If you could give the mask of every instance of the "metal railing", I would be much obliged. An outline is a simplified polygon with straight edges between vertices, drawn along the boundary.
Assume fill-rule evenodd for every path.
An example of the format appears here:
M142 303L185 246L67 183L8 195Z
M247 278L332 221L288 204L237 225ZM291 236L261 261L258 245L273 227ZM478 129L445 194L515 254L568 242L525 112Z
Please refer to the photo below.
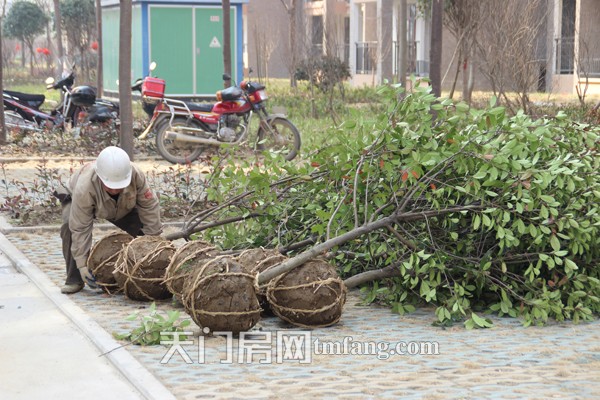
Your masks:
M409 75L413 74L417 76L429 76L429 63L425 60L421 60L417 59L417 53L419 42L417 41L413 41L406 43L408 44L407 55L407 74ZM393 68L393 73L397 75L398 67L398 59L397 55L399 50L399 44L396 40L393 43L393 52L392 56Z
M376 64L377 48L377 42L356 42L356 74L366 74L373 73L375 69Z
M584 49L580 48L577 63L577 71L575 71L576 62L575 45L575 40L573 37L555 38L555 48L556 52L555 59L556 61L555 70L557 74L577 74L595 78L600 77L600 53L587 51Z
M555 39L555 45L556 53L555 58L556 62L555 69L556 73L561 74L574 74L574 62L575 58L574 47L574 37L566 37L564 38L559 38Z
M377 57L377 42L356 42L356 74L369 74L375 72ZM417 59L418 41L413 41L408 43L407 56L407 74L414 74L418 76L429 76L429 62L425 60L421 60ZM394 40L392 48L392 68L394 74L398 72L397 57L399 47L398 43Z

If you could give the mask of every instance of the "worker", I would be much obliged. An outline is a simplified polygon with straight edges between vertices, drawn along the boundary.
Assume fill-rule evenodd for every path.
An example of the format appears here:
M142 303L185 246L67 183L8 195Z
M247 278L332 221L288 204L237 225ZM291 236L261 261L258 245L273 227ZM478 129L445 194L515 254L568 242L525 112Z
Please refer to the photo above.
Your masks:
M68 185L53 193L62 203L62 222L61 229L62 249L66 264L66 280L60 291L65 294L73 294L82 290L86 284L91 288L97 288L94 277L87 265L87 260L92 244L93 223L95 219L104 219L135 237L145 235L160 235L162 231L159 202L156 196L149 187L145 176L137 166L133 164L125 151L112 145L102 150L95 161L85 165L73 174Z

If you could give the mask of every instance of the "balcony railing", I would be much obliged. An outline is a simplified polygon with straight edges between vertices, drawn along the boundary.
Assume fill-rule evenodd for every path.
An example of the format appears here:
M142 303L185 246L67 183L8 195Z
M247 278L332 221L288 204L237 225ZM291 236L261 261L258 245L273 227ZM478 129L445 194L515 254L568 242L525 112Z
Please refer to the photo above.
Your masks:
M376 64L377 48L377 42L356 42L356 74L366 74L373 73L375 69Z
M377 42L356 42L356 74L369 74L375 72L375 69L377 61ZM419 42L415 41L408 43L407 60L407 74L414 74L418 76L429 76L429 62L425 60L417 60L417 47ZM393 65L393 73L396 74L398 69L397 62L397 55L399 48L398 43L394 41L393 44L392 61Z
M566 37L562 38L555 39L556 45L555 47L556 51L556 60L555 71L559 74L574 74L574 62L575 56L574 49L574 37Z
M577 61L577 71L575 71L575 63L576 59L575 50L575 41L573 37L555 39L556 61L555 70L557 74L576 74L583 76L594 78L600 77L600 52L591 50L584 47L579 49L579 55Z
M425 60L421 60L417 59L417 53L419 42L417 41L408 42L407 57L407 74L409 75L413 74L417 76L429 76L429 62ZM394 41L393 44L393 52L392 56L393 60L393 73L397 74L398 70L397 59L398 61L397 55L399 50L399 46L398 42Z

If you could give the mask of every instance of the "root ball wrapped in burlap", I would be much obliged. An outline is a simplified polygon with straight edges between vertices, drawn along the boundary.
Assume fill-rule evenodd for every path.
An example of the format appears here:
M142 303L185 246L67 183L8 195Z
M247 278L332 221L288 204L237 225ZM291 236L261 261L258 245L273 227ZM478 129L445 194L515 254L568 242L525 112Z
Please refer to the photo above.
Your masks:
M334 266L321 259L316 259L307 262L292 270L273 279L267 289L267 297L273 311L280 318L296 326L307 328L325 327L337 323L341 317L343 307L345 303L347 290L342 280L339 276Z
M164 281L165 272L175 251L174 245L169 241L157 236L141 236L130 241L119 254L114 273L116 281L123 290L125 295L132 300L147 301L166 299L172 296Z
M177 299L182 300L184 282L192 271L199 266L203 265L207 261L217 256L218 252L216 247L207 242L200 240L195 240L186 243L175 251L167 268L165 274L165 283L170 292L177 297Z
M263 272L269 268L278 264L288 259L289 258L281 254L278 250L274 249L255 248L245 250L237 257L237 261L243 266L246 271L255 276ZM264 284L259 287L257 293L257 297L264 314L270 314L271 309L266 294L268 284Z
M254 276L245 271L241 265L229 256L218 256L204 263L201 267L194 269L185 282L183 293L183 303L186 311L199 327L208 328L212 331L239 332L250 330L259 320L261 311L256 294L256 280Z
M120 290L119 286L116 281L113 273L119 254L126 244L134 238L126 232L110 232L92 246L87 262L88 267L96 279L96 283L107 293L114 293Z

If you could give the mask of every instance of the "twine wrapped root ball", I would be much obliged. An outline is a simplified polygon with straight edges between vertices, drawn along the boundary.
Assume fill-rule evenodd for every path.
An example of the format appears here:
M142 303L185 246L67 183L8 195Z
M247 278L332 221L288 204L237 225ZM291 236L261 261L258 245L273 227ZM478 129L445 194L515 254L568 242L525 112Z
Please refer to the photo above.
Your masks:
M246 271L255 276L263 272L269 268L282 262L289 258L281 254L278 250L274 249L255 248L243 251L237 258L237 261L243 266ZM268 302L266 293L268 285L266 284L258 287L257 295L260 305L263 310L263 314L270 314L271 311L269 302Z
M207 261L217 256L218 252L215 246L207 242L200 240L195 240L186 243L175 251L167 268L165 274L165 282L168 289L177 299L182 300L183 289L185 280L193 270Z
M96 279L96 283L107 293L114 293L120 290L113 273L119 254L123 247L134 238L126 232L113 232L108 234L94 244L90 251L87 262L88 267Z
M339 276L334 266L321 259L316 259L307 262L292 270L273 279L269 284L267 291L267 297L273 311L280 318L296 326L307 328L325 327L337 323L341 317L343 307L345 303L347 290L342 280Z
M157 236L141 236L130 241L119 254L114 273L116 281L123 290L125 295L132 300L149 301L166 299L172 296L164 281L165 272L175 251L174 245L169 241Z
M183 303L186 311L196 324L213 332L220 331L237 333L249 330L259 321L261 311L256 294L256 277L243 270L243 266L229 256L218 256L207 261L200 267L195 269L185 282L183 294Z

